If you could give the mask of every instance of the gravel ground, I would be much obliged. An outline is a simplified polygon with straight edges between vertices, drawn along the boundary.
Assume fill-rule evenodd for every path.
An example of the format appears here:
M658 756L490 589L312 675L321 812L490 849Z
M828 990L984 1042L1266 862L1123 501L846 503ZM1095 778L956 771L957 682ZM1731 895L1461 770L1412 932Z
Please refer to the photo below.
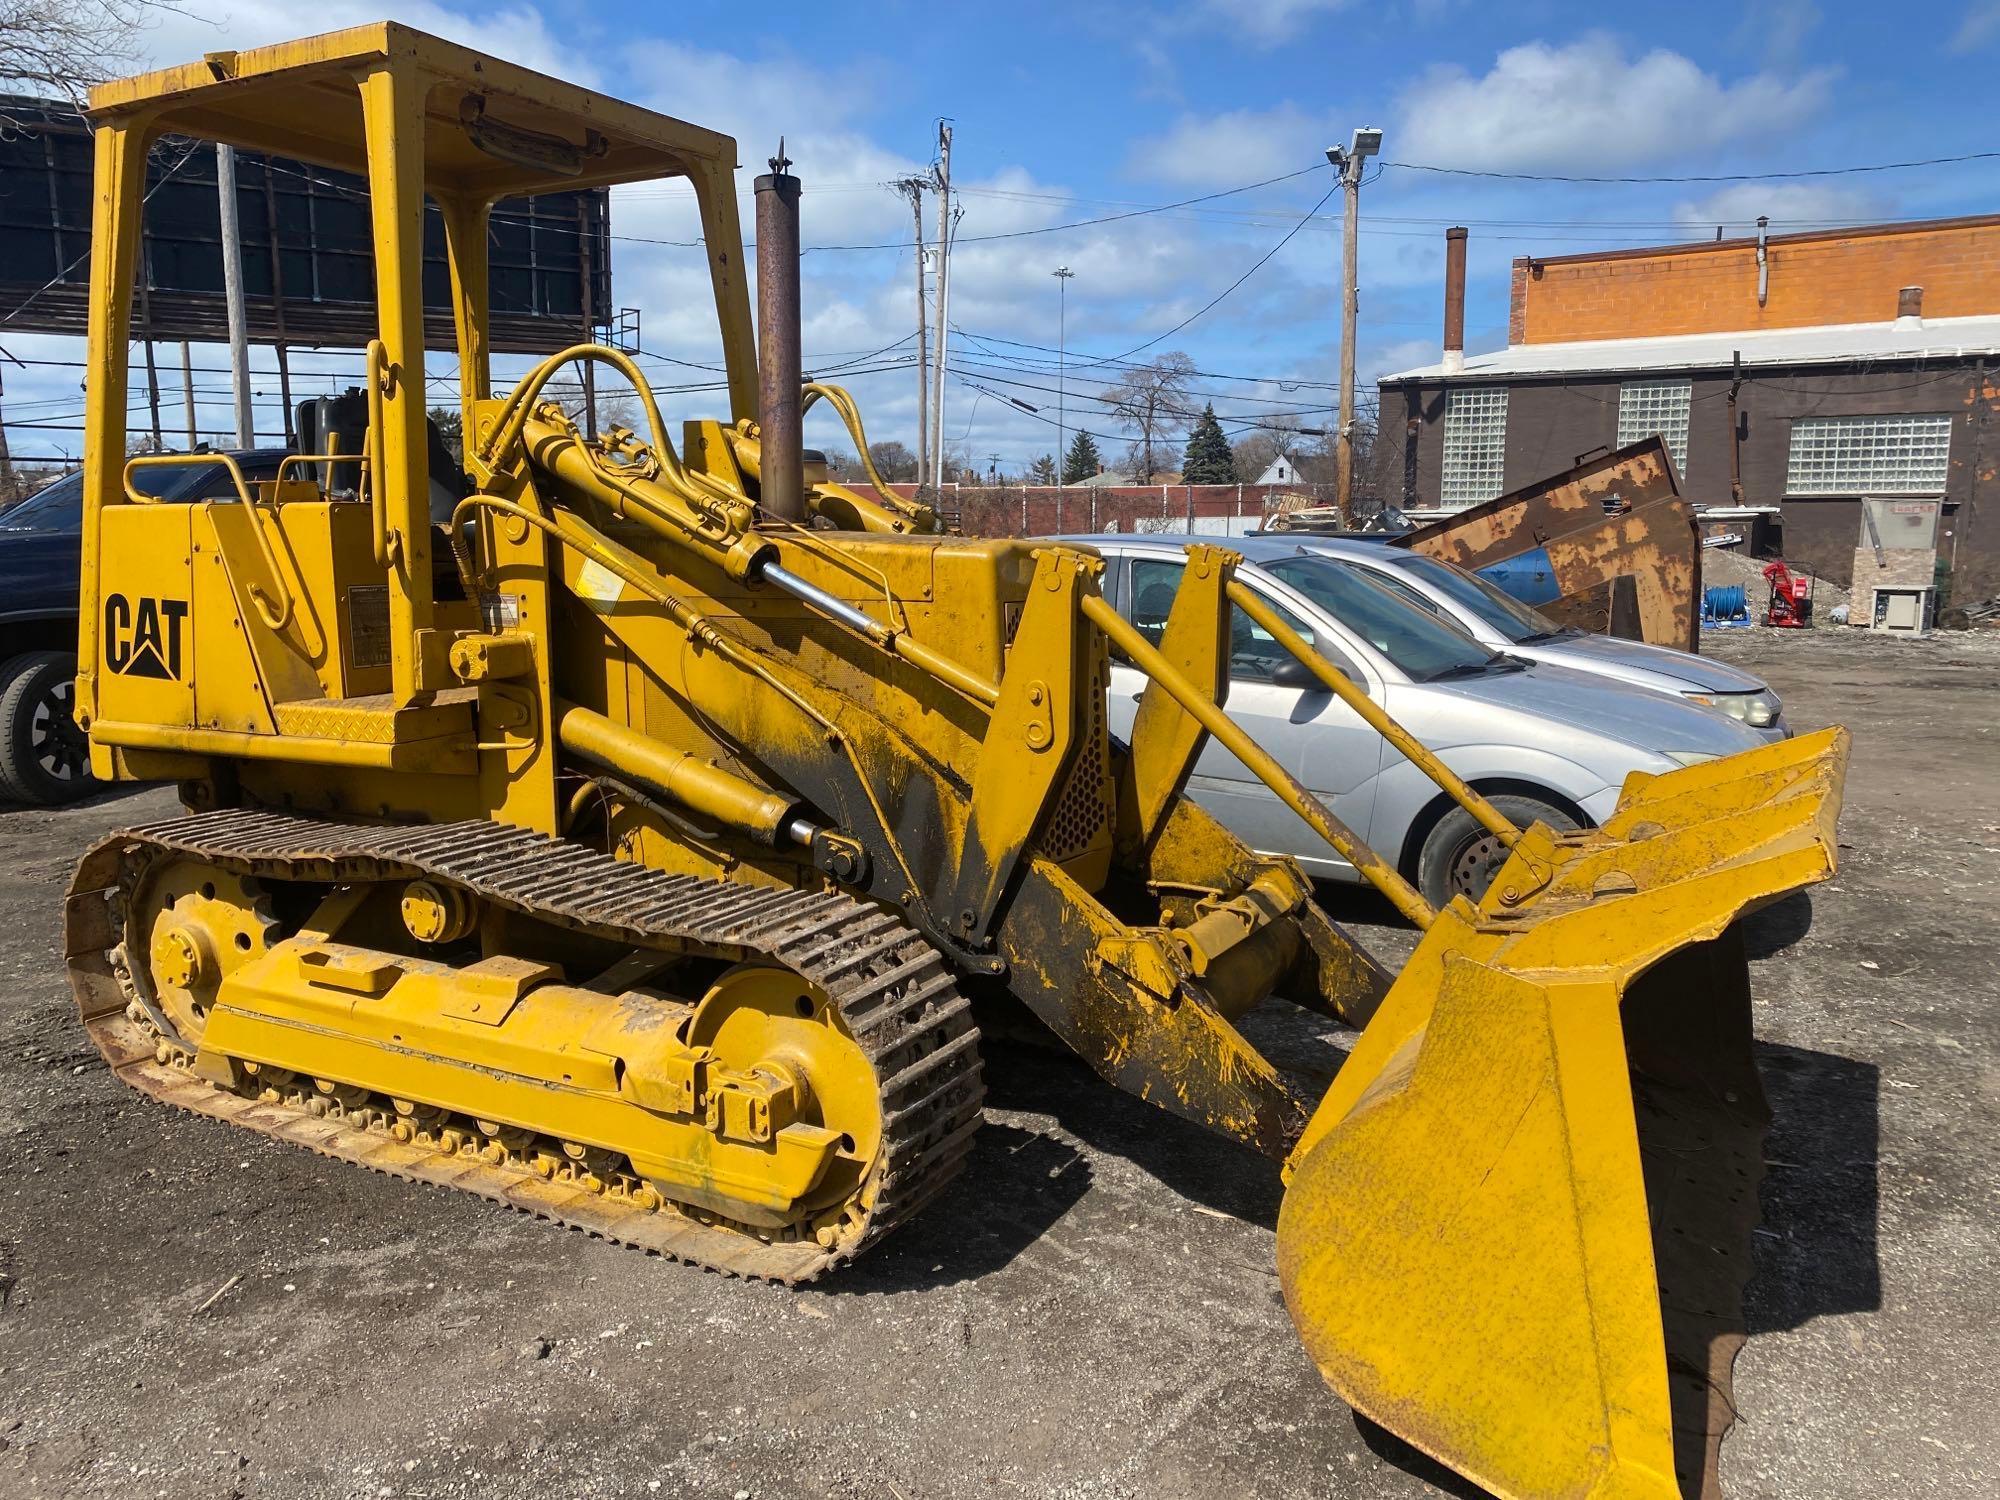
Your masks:
M58 813L0 813L0 1496L881 1496L1421 1496L1469 1492L1356 1420L1324 1388L1295 1341L1271 1270L1276 1174L1245 1153L1105 1088L1066 1060L1003 1046L990 1049L991 1121L960 1184L864 1265L801 1293L723 1280L169 1112L124 1091L97 1062L70 1014L57 942L60 891L76 852L99 831L168 809L168 794L149 789ZM1737 1394L1743 1417L1723 1455L1734 1497L1988 1496L2000 1489L2000 1290L2000 1077L1992 930L2000 862L2000 634L1913 641L1755 630L1715 639L1711 649L1768 675L1798 728L1845 721L1857 734L1836 880L1764 917L1752 935L1761 1063L1777 1111ZM1372 900L1335 894L1335 912L1392 962L1411 942ZM1286 1020L1269 1027L1273 1051L1323 1073L1338 1059L1324 1035Z

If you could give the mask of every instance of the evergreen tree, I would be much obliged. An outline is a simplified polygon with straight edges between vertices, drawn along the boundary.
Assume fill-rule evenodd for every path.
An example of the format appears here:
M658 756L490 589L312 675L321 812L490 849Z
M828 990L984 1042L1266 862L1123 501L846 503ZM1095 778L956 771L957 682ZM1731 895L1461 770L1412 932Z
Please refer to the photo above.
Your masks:
M1078 429L1064 459L1062 481L1065 485L1078 483L1096 475L1102 470L1102 458L1090 432Z
M1189 484L1234 484L1238 478L1231 449L1211 405L1207 405L1191 431L1186 447L1182 467L1182 481Z
M1030 469L1029 478L1032 483L1042 486L1053 485L1056 481L1056 465L1053 456L1045 454L1035 459Z

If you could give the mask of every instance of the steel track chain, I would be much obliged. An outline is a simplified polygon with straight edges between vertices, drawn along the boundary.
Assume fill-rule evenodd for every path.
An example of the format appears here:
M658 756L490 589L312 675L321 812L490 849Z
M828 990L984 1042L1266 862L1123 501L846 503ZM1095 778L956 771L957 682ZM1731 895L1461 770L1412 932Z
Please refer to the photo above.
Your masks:
M664 873L516 828L488 822L415 826L344 824L274 812L225 810L137 825L110 834L84 854L71 881L66 910L66 952L80 1019L116 1074L132 1087L171 1105L401 1178L455 1188L589 1233L723 1273L790 1284L804 1283L856 1257L934 1198L961 1168L980 1122L983 1093L976 1026L940 953L896 916L840 894L777 890ZM125 904L147 864L177 854L261 878L328 882L438 877L512 911L631 946L684 945L732 959L759 958L781 964L825 991L875 1071L883 1112L883 1143L866 1220L830 1249L808 1239L783 1241L544 1177L513 1161L489 1161L310 1113L301 1106L234 1094L156 1056L159 1033L126 1015L133 995L120 971Z

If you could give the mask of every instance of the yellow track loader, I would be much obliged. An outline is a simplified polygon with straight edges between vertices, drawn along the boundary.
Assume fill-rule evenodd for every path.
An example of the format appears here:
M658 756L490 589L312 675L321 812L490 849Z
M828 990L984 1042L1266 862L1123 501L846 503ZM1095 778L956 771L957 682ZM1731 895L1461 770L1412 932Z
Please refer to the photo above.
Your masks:
M1234 579L1232 553L1197 545L1163 632L1141 634L1107 603L1088 549L957 536L881 484L836 485L802 448L802 412L824 400L868 451L847 393L803 381L799 365L798 182L778 164L756 180L757 334L727 138L384 22L109 83L92 95L97 161L78 706L100 777L178 780L186 815L117 831L83 856L67 899L67 949L81 1020L121 1079L165 1102L382 1171L448 1186L702 1266L794 1284L836 1269L930 1201L967 1159L983 1096L974 1001L1023 1006L1109 1082L1260 1152L1289 1178L1276 1246L1285 1294L1313 1360L1351 1405L1502 1496L1672 1497L1712 1489L1765 1129L1738 918L1831 872L1846 737L1836 730L1633 783L1603 828L1517 830ZM129 326L148 148L167 135L280 153L365 179L380 317L367 357L365 434L326 441L226 499L162 504L125 457ZM508 394L491 391L486 246L492 205L526 194L669 178L698 201L727 377L728 416L668 424L639 368L615 349L585 344L543 360ZM1436 910L1226 716L1228 641L1240 609L1511 849L1487 896ZM1183 794L1191 763L1214 737L1424 930L1414 958L1392 977L1320 911L1297 865L1249 851ZM443 220L463 407L464 472L438 472L427 433L422 248L427 200ZM1278 998L1358 1028L1352 1053L1316 1109L1242 1035L1239 1019ZM551 398L551 381L588 362L630 381L641 420L592 438ZM1106 733L1106 683L1114 652L1150 679L1129 744Z

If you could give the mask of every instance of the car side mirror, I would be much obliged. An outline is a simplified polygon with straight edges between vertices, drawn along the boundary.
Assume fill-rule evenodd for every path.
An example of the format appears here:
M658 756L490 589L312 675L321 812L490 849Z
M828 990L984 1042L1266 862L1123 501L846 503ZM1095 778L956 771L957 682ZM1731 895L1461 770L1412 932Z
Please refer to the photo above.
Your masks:
M1324 690L1319 678L1304 662L1295 657L1289 656L1274 666L1270 679L1272 685L1285 688L1311 689L1318 688Z

